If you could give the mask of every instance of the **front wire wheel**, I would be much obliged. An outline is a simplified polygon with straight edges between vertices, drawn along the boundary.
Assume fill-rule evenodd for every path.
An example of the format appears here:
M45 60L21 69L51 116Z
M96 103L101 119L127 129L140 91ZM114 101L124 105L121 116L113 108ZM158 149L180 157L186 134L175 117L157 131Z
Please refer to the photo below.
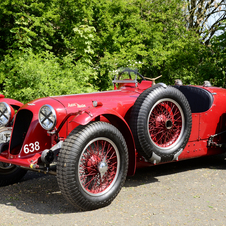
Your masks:
M85 126L80 126L73 130L64 143L59 155L57 170L57 178L60 189L65 198L77 208L83 210L90 210L100 208L110 204L120 191L126 178L128 166L128 153L126 143L122 135L119 130L110 124L103 122L93 122Z
M115 182L118 177L120 162L120 158L119 151L116 145L110 140L104 137L100 137L93 140L89 142L89 143L83 150L80 157L78 166L79 180L80 184L85 192L88 194L96 196L100 196L106 193L114 186Z

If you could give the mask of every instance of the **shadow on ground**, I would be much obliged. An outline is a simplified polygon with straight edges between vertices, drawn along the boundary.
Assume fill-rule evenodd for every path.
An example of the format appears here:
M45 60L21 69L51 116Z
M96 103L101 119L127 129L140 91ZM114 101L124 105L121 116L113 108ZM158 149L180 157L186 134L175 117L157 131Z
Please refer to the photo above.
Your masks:
M28 172L24 178L21 182L10 186L0 187L0 205L3 205L3 208L9 206L13 206L19 210L22 211L35 214L50 214L69 213L73 213L77 212L64 198L61 193L58 187L56 177L33 172ZM157 176L158 177L165 175L176 174L181 172L190 171L203 168L217 169L222 170L226 169L226 163L225 156L221 155L217 156L205 157L195 159L178 162L169 163L150 167L146 168L138 169L133 177L128 177L124 186L127 187L134 187L146 184L158 182Z
M128 177L126 182L125 185L127 187L134 187L139 186L145 183L153 183L158 181L156 177L174 174L187 171L192 171L197 169L206 168L223 170L226 169L226 156L225 154L223 155L209 156L192 159L177 162L173 162L144 168L137 169L135 175L131 177Z

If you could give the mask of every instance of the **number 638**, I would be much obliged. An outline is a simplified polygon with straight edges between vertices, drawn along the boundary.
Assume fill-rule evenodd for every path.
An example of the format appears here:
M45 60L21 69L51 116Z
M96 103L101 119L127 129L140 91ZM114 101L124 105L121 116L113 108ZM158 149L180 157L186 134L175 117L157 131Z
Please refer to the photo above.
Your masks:
M37 140L36 142L28 144L25 144L24 147L24 153L27 154L30 152L32 153L32 152L40 150L39 142Z

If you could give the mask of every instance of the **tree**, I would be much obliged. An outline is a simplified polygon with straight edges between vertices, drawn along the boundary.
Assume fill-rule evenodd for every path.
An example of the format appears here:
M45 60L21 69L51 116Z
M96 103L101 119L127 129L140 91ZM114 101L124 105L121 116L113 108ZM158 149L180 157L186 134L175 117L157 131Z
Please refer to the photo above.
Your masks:
M196 54L200 44L199 39L196 34L186 29L183 17L182 4L181 0L155 0L151 1L141 0L126 0L110 1L106 0L98 2L94 7L94 11L92 24L96 29L95 42L95 51L96 57L93 59L99 71L99 87L104 89L108 86L107 82L118 67L135 67L148 77L156 77L162 74L161 81L172 84L175 77L182 76L184 67L189 67L191 61L198 65L198 60L195 61L191 58ZM176 61L175 57L179 55L179 53L183 55L183 61ZM175 75L173 65L178 69ZM189 51L184 51L185 47ZM189 78L188 82L193 79ZM174 65L174 58L176 63ZM193 77L197 75L192 74Z
M215 60L214 66L215 65L214 77L212 78L212 82L217 86L221 86L225 88L226 88L226 22L220 26L218 30L220 34L220 35L213 37L211 41L211 47L210 45L211 51L211 58Z
M201 39L205 45L209 44L211 39L216 33L221 25L226 19L226 1L224 0L186 0L184 4L185 20L186 20L188 29L190 29L195 30L198 35L200 35Z
M200 83L201 66L208 65L205 56L211 57L205 46L200 43L200 37L191 29L187 29L182 8L183 2L179 0L80 0L13 0L3 0L0 4L0 22L4 25L0 33L4 45L0 45L1 56L0 61L0 82L4 92L7 96L26 101L37 97L38 93L42 96L56 94L54 89L46 88L47 91L33 84L35 77L39 77L40 81L44 81L48 76L58 81L63 75L60 71L65 72L65 79L73 77L74 87L74 92L81 92L86 85L90 83L99 90L111 89L112 85L111 80L115 74L115 70L121 67L137 67L141 73L148 77L155 77L163 75L160 81L171 85L176 78L183 78L186 84L195 83ZM25 78L29 79L34 88L41 92L31 92ZM57 94L66 94L65 86L61 84ZM52 81L48 87L57 86L57 83ZM41 70L45 65L49 67L49 70ZM34 73L31 71L34 66ZM73 89L69 88L68 93Z
M5 96L13 98L25 103L34 99L47 96L52 96L68 94L90 92L95 91L94 86L89 83L89 77L86 75L94 73L92 67L78 60L76 66L73 62L73 58L69 55L61 59L46 51L39 54L35 54L31 52L26 52L14 51L13 55L6 55L5 60L0 63L0 74L8 74L4 81L4 88L3 93Z
M17 99L26 102L35 98L50 95L59 95L73 92L74 93L94 90L93 86L89 83L89 77L91 73L95 77L97 72L93 69L92 58L93 53L92 44L94 37L95 28L91 26L78 24L76 19L71 23L62 23L63 19L63 11L59 7L60 0L41 0L37 1L33 0L3 0L0 4L0 21L3 26L0 30L0 37L3 42L0 42L0 52L2 53L0 60L0 83L2 88L2 92L9 97Z

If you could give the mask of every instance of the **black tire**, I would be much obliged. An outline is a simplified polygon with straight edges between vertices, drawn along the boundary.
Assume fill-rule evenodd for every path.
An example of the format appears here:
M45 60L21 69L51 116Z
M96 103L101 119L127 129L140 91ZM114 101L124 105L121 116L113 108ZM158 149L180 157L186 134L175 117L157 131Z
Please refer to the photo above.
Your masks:
M177 159L177 158L186 145L190 136L192 121L190 106L184 95L177 89L173 87L167 86L164 84L158 84L146 90L139 96L131 110L130 124L134 137L137 151L149 161L155 163L170 161Z
M0 162L0 186L4 186L19 182L25 175L27 171L26 169L23 169L17 166L6 163L4 163Z
M4 186L15 183L19 182L25 175L27 171L27 170L21 168L17 166L6 163L0 162L0 186ZM0 129L0 142L1 150L4 151L4 149L8 149L8 144L10 137L12 129L11 127L3 127L1 128Z
M85 126L79 126L71 132L69 136L66 139L59 153L57 167L57 180L61 191L64 196L72 205L81 210L91 210L103 207L109 205L117 195L121 189L126 179L128 167L128 152L125 140L119 130L112 125L104 122L92 122Z

